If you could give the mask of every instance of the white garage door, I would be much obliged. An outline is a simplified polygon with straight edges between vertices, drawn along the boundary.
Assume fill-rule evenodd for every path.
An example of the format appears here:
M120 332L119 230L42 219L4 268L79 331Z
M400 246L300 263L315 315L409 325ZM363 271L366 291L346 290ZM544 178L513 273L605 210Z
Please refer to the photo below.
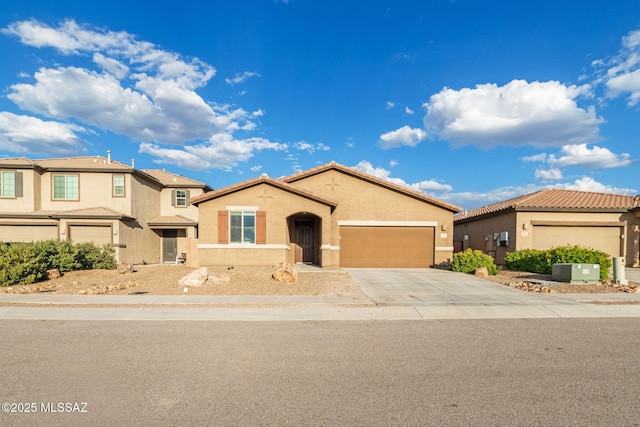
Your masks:
M617 226L549 226L537 225L533 227L533 248L543 250L558 246L571 245L577 245L584 246L603 251L613 257L621 256L621 241L620 237L622 233L621 227Z
M69 239L75 243L88 242L92 242L97 245L112 244L111 234L112 236L111 226L83 225L73 225L69 227Z
M58 233L58 227L55 225L0 225L0 241L5 242L27 242L43 240L56 240L59 238Z

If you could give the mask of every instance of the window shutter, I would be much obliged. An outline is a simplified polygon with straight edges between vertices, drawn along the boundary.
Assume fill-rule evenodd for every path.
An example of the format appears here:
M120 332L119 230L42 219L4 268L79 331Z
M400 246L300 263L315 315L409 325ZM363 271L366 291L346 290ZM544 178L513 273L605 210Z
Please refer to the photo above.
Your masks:
M256 244L266 244L266 211L256 211Z
M185 206L189 206L190 205L189 201L190 197L190 190L185 190L186 196L186 201Z
M22 172L15 172L15 196L18 197L23 197L23 176Z
M176 206L176 191L174 188L171 193L171 206Z
M218 244L229 244L228 219L228 215L229 217L228 211L224 210L218 212Z

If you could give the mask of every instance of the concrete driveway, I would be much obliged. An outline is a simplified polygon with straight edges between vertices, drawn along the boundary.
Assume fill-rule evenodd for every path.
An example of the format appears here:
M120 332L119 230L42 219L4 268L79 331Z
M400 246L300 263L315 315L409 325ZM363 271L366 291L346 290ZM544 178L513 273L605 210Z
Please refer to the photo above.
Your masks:
M394 269L346 269L363 291L371 300L379 305L402 306L408 306L475 305L547 305L561 302L567 304L566 300L551 295L531 294L520 291L466 274L437 269Z

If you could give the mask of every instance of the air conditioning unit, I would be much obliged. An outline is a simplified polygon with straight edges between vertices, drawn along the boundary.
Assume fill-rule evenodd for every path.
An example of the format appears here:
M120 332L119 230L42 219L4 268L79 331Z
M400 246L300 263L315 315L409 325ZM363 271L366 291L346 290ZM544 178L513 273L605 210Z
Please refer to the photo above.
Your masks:
M557 263L552 265L552 280L560 282L579 283L597 283L600 279L600 264L588 264L566 263Z

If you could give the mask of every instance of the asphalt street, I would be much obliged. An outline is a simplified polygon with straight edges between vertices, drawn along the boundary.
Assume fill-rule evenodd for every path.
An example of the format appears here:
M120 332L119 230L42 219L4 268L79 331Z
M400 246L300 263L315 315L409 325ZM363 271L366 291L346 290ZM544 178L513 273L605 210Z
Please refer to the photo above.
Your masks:
M14 403L15 409L37 408L31 413L0 413L0 426L149 425L279 426L283 425L362 426L392 425L481 426L631 426L640 424L639 318L569 318L561 319L534 319L298 322L126 321L2 320L0 387L3 403Z

